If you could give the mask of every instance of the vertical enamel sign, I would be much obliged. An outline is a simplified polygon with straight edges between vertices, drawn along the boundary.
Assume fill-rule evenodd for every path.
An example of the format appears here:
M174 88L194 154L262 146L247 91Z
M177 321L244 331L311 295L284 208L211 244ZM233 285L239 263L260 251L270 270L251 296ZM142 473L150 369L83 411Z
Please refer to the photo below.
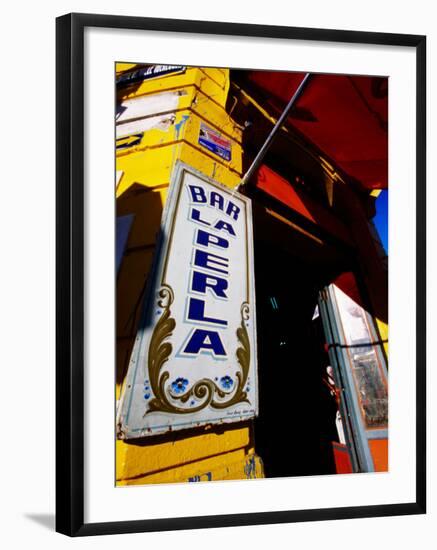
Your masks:
M132 438L208 424L235 422L257 416L257 365L252 216L250 199L208 178L182 163L177 163L163 215L154 266L150 275L148 296L133 350L118 414L119 437Z

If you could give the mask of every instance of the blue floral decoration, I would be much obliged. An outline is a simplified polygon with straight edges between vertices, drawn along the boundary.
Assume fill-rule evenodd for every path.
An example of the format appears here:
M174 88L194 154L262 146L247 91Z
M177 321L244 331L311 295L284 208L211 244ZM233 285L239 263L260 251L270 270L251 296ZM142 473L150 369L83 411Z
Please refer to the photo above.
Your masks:
M190 382L186 379L182 377L178 377L175 381L173 381L171 385L173 392L177 394L184 393L189 383Z
M144 393L144 399L146 399L146 400L150 398L150 393L146 393L145 395Z
M224 389L229 389L233 386L234 382L230 376L226 375L221 378L220 381L221 384Z

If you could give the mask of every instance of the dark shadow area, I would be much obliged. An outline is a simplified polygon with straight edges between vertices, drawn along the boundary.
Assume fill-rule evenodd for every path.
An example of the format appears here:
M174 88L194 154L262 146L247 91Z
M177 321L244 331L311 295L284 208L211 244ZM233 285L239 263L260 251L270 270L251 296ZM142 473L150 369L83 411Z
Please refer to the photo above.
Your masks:
M336 473L331 441L338 441L335 423L336 403L323 381L329 361L325 348L323 332L319 316L313 319L319 291L325 282L323 271L310 266L302 259L274 246L257 241L255 245L255 271L256 279L259 389L259 416L255 423L255 443L257 451L264 463L266 477L279 477L330 474Z
M143 311L143 306L148 282L151 277L151 269L156 246L160 239L160 224L163 207L161 196L159 192L140 185L135 184L117 200L117 216L124 216L131 215L133 219L117 278L116 312L117 326L117 359L116 382L120 385L126 374L133 345Z
M40 525L49 530L54 531L55 529L55 514L29 513L26 513L24 517Z

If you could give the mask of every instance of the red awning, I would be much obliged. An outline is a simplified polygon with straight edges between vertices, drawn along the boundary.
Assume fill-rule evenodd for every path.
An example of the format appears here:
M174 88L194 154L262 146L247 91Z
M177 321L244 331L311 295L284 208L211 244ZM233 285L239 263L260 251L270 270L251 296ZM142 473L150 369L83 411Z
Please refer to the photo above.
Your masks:
M388 180L388 78L365 76L325 75L315 75L309 83L297 103L289 119L289 123L296 128L337 164L345 173L359 181L369 189L387 188ZM262 71L249 71L248 79L277 111L282 110L293 94L304 77L304 73L293 73Z

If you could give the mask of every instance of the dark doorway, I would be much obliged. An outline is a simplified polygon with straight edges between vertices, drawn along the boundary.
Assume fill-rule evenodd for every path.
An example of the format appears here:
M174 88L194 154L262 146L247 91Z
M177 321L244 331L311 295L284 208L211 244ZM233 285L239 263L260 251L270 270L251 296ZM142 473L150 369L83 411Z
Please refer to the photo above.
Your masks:
M335 420L337 405L324 381L329 363L320 316L314 315L323 274L300 257L280 247L258 240L255 243L255 271L258 347L259 397L259 415L255 423L255 442L256 450L263 460L266 477L277 477L331 474L336 473L331 441L338 441Z

